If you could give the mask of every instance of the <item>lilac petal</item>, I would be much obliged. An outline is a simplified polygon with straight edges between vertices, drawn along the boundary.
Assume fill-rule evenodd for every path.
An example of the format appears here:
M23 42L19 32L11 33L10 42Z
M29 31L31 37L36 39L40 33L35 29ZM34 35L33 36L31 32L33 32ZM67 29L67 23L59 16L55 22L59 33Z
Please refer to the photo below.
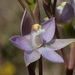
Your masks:
M55 32L55 18L52 18L47 21L41 24L43 29L45 29L45 31L42 35L43 39L47 42L46 43L50 41L50 39L51 41L53 37Z
M40 52L34 51L30 53L28 53L24 52L24 59L27 67L30 63L37 61L40 57L41 55L38 53Z
M74 17L74 10L72 6L70 5L72 4L67 3L66 4L63 9L61 16L62 21L66 21L69 20Z
M28 35L31 31L32 26L34 23L32 18L29 13L25 10L24 13L21 23L21 31L22 35Z
M49 43L48 44L49 48L53 50L58 50L65 47L73 42L75 42L75 39L56 39L54 40L53 40Z
M32 51L33 50L33 46L32 48L31 44L25 37L21 36L14 36L9 39L10 40L12 44L21 49L27 51Z
M59 55L54 51L49 48L45 47L42 47L38 49L38 51L43 57L52 62L58 63L62 63L63 61L62 57Z

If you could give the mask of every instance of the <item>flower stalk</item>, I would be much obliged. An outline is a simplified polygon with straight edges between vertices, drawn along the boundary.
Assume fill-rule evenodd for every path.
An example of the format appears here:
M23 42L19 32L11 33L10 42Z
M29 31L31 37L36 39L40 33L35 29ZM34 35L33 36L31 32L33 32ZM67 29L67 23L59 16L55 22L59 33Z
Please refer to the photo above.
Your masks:
M36 75L35 72L35 68L36 67L32 68L34 65L34 63L30 64L28 67L28 71L29 75Z
M75 60L75 42L74 44L71 48L70 54L70 58L68 67L66 71L66 75L73 75L74 64Z
M53 16L55 16L56 7L57 1L58 0L54 0L53 4L52 11Z
M42 60L42 55L41 58L39 60L39 75L43 75L43 71Z
M73 75L73 69L66 69L66 75Z
M71 48L70 55L69 66L68 67L69 69L73 69L75 60L75 42L74 44Z
M52 12L50 8L52 7L51 2L50 4L51 0L48 4L45 0L41 1L43 2L43 6L46 13L49 18L51 18L51 16Z
M67 57L65 53L64 48L61 49L61 50L64 61L66 68L68 67L68 62ZM57 24L56 26L56 32L55 32L58 39L60 39L59 33L57 28Z
M25 7L26 9L24 2L23 4L22 0L18 0L24 10L25 10Z

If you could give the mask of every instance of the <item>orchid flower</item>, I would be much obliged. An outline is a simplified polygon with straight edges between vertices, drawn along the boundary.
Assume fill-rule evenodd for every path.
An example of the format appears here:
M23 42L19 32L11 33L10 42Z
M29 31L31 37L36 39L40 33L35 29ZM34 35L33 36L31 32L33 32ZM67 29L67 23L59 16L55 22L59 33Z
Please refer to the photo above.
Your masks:
M24 50L24 59L27 67L30 63L31 63L38 60L39 58L40 60L41 55L48 60L52 62L60 63L64 62L61 56L55 52L55 51L60 49L68 45L73 42L75 42L75 39L56 39L52 40L54 36L55 32L55 18L53 17L47 21L40 24L34 24L34 22L32 18L29 13L25 10L21 24L21 34L23 35L19 36L20 35L12 36L10 39L11 43L17 47L23 50Z
M56 20L59 22L65 22L73 18L74 16L74 9L71 4L70 4L66 2L62 2L61 5L56 8L57 9L56 16Z
M61 5L56 7L55 17L56 19L57 24L58 23L62 23L66 22L74 17L75 13L74 14L74 9L71 4L70 4L66 2L62 2ZM43 1L43 6L48 17L47 19L46 17L45 20L48 20L49 16L50 18L52 16L50 11L48 3L44 0Z

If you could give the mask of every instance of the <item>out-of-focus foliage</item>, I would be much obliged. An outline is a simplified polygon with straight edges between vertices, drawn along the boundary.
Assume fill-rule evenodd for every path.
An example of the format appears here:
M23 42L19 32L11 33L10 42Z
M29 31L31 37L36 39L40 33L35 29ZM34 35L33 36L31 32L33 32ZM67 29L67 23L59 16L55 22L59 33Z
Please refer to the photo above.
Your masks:
M14 72L16 75L21 75L20 73L22 72L22 75L25 73L23 72L25 70L25 66L22 65L25 65L24 60L23 60L23 51L18 49L18 48L14 47L11 43L6 43L4 46L1 47L1 64L0 64L0 71L2 73L1 75L5 75L5 73L8 75L14 75ZM21 71L21 69L24 69ZM27 73L27 72L25 71ZM19 68L19 69L18 69ZM5 71L5 72L4 71ZM3 73L4 72L4 73Z
M14 75L16 71L16 69L14 65L9 62L4 62L4 65L2 66L0 66L0 74L3 75Z
M73 25L71 24L63 24L62 26L64 30L65 34L65 38L75 38L75 30Z
M34 2L35 4L35 0L25 0L28 4L29 5L33 4Z
M34 0L25 0L26 2L29 6L32 11L34 10L35 5L36 1Z

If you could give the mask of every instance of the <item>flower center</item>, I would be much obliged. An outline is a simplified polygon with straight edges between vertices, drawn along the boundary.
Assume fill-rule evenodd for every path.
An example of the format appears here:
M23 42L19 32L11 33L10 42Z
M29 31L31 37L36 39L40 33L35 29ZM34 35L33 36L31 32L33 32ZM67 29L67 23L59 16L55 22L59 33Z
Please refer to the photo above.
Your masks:
M64 7L65 6L67 2L62 2L61 5L61 7Z
M32 31L31 36L32 46L36 49L40 47L40 45L41 47L43 43L42 34L43 33L45 32L45 28L44 30L41 25L37 24L34 24L32 27Z
M32 31L33 30L37 31L42 29L42 26L38 24L34 24L32 27Z
M62 2L60 6L57 7L57 11L58 10L60 14L62 13L63 9L67 2Z

